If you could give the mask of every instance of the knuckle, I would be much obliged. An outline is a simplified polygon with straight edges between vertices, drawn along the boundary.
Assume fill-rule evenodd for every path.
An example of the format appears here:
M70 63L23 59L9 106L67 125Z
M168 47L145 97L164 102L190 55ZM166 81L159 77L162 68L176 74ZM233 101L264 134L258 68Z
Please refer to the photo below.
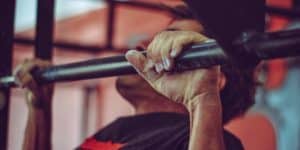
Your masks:
M16 76L18 73L19 71L20 73L21 65L19 65L14 69L13 74L14 75Z
M160 55L159 51L152 49L148 51L147 52L147 57L153 61L156 62L160 56Z
M163 41L167 40L172 36L173 32L174 31L163 31L159 33L155 36L154 40L159 41Z
M185 43L180 40L175 40L172 47L174 47L172 48L178 51L180 51L185 44Z
M161 50L160 53L161 57L169 57L171 49L173 49L171 47L171 43L170 46L168 46Z

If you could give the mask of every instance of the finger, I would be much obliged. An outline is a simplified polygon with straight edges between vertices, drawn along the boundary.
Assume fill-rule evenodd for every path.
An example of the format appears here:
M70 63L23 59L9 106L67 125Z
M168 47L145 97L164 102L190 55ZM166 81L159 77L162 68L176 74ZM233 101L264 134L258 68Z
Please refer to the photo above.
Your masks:
M158 38L154 38L147 48L147 58L152 61L156 72L158 72L158 73L162 71L163 70L163 66L160 59L159 60L160 56L160 55L159 51L156 50L160 48L158 47L159 43L159 39Z
M173 65L173 61L171 57L170 58L170 54L172 47L173 43L173 39L176 35L175 36L173 32L167 32L169 31L165 32L164 33L161 38L161 42L162 41L160 45L159 44L160 48L156 50L159 51L160 55L161 62L164 70L169 71L170 71Z
M173 58L169 55L164 55L163 57L162 55L163 66L164 64L164 69L167 71L171 71L174 67L174 58Z
M164 32L157 36L152 43L150 48L149 49L149 53L147 53L154 62L155 64L155 68L156 72L160 73L164 70L168 70L167 71L171 69L172 61L168 58L170 58L169 52L170 53L172 45L172 39L169 32Z
M31 74L32 71L36 68L45 68L51 65L51 63L47 61L39 60L41 59L37 59L29 60L31 59L26 59L21 65L17 66L16 70L15 68L14 76L16 77L16 81L18 85L22 86L23 87L28 85L26 84L30 81L28 80L34 80L34 79Z
M32 76L30 72L26 71L23 73L19 73L18 76L18 83L19 83L18 85L24 88L25 88L33 93L35 93L35 94L38 98L40 93L41 88L39 87L37 82L35 81L33 76ZM30 66L32 65L28 66L29 68L33 68Z
M46 60L36 59L34 59L33 62L38 68L43 69L41 68L46 68L52 66L51 62Z
M31 93L32 96L33 94L35 98L38 97L40 97L41 89L40 89L35 81L30 74L26 74L25 76L20 79L21 80L19 86L20 86L26 89L27 91L27 93Z
M27 59L20 65L16 67L18 68L15 69L14 75L16 79L17 84L23 87L26 83L28 79L33 79L28 77L31 76L30 72L34 67L34 63L31 61Z
M16 81L18 85L19 86L23 88L27 85L28 81L29 83L31 79L32 81L31 75L29 74L21 74L23 75L19 74L18 75L17 77L16 75Z
M191 33L189 32L185 32L187 33L183 34L179 37L175 39L174 39L172 47L172 51L171 51L170 55L172 58L176 58L184 49L186 46L196 43L204 42L204 41L208 40L208 38L200 34L194 34L188 35Z
M151 42L148 46L147 49L147 58L152 60L155 64L158 63L159 60L158 60L160 53L157 51L155 50L158 49L159 41L158 37L157 39L158 36L156 36Z
M157 46L157 48L152 51L156 51L157 54L155 59L158 60L156 66L156 70L158 73L162 73L165 69L167 71L171 70L171 60L170 53L172 45L172 40L169 38L164 38L166 39L162 39L161 43Z
M186 47L188 45L193 43L192 41L188 41L190 40L186 38L188 37L181 37L183 38L178 38L174 40L172 47L172 52L171 50L170 55L172 58L176 58L179 54L181 54L185 46Z
M16 75L18 71L19 73L20 69L22 72L29 72L34 68L36 67L41 68L45 68L51 66L51 63L49 61L45 61L40 59L25 59L21 64L17 66L14 72L14 75Z
M137 70L135 71L142 72L145 67L146 63L146 58L142 53L141 55L138 51L134 50L129 50L125 55L126 58L131 65L132 63L132 66Z
M37 92L39 90L36 82L33 78L31 74L24 74L24 77L23 75L20 79L19 77L20 83L20 84L23 88L26 87L26 88L32 90L30 91Z
M173 41L174 40L168 40L165 45L160 52L161 52L161 57L164 69L164 70L168 71L172 70L174 62L174 58L171 57L170 53L172 49Z
M154 64L151 60L146 58L143 54L135 50L129 50L126 54L125 56L128 61L135 69L138 73L140 75L146 80L150 82L152 82L158 78L159 74L157 74L154 70Z
M21 63L17 66L13 72L13 75L17 75L20 70L23 70L24 66L25 66L31 61L28 59L24 59L26 60L22 61L22 63Z

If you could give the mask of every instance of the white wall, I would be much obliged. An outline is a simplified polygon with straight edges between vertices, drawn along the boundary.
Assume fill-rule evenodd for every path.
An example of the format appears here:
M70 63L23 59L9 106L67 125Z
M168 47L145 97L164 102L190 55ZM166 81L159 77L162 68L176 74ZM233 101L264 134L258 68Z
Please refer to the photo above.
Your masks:
M56 5L55 12L56 20L59 20L86 12L95 9L103 7L105 3L101 1L93 0L56 0ZM17 32L25 30L34 27L36 19L37 5L37 0L17 0L16 7L15 31Z
M53 104L53 132L53 136L52 140L53 150L63 150L74 149L78 144L82 142L81 131L81 124L83 96L83 92L81 88L77 86L74 87L70 86L66 87L58 86L55 88L55 92ZM11 100L9 127L9 137L8 150L21 150L27 118L28 109L27 109L24 98L24 92L20 90L13 90Z

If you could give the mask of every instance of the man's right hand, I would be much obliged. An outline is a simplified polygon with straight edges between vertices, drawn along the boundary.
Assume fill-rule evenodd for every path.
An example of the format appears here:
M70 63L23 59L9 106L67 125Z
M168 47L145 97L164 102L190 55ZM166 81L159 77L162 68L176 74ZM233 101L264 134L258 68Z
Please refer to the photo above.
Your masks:
M51 66L51 63L48 61L46 61L38 59L33 59L29 60L27 59L22 63L15 69L14 74L17 84L22 87L26 89L26 99L27 103L30 108L40 109L51 108L51 102L53 94L53 90L54 86L52 84L42 85L37 83L31 73L34 69L42 69Z

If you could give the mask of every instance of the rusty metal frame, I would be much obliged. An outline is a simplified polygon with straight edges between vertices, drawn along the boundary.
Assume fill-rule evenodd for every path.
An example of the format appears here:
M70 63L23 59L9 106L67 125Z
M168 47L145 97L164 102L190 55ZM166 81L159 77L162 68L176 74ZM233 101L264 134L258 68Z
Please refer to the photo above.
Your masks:
M0 77L10 75L11 73L12 63L13 41L14 31L15 9L15 0L3 0L1 5L0 6L0 40ZM3 88L1 89L0 90L0 149L3 150L7 149L8 141L9 121L9 117L10 95L10 89L8 88Z

